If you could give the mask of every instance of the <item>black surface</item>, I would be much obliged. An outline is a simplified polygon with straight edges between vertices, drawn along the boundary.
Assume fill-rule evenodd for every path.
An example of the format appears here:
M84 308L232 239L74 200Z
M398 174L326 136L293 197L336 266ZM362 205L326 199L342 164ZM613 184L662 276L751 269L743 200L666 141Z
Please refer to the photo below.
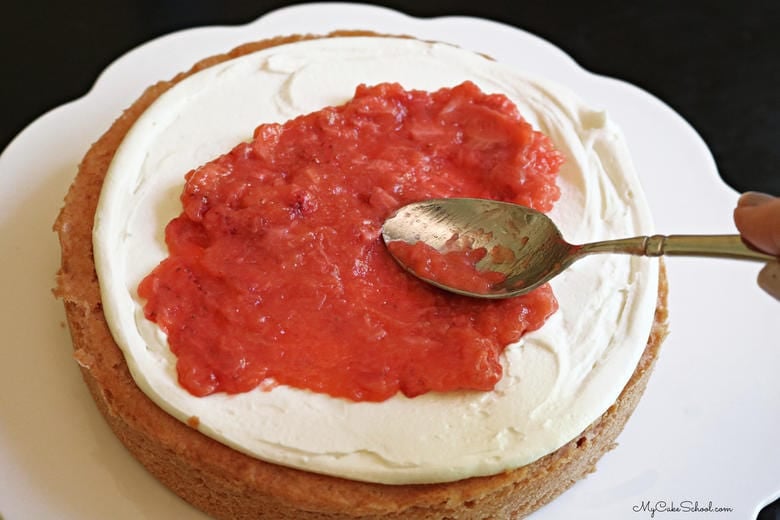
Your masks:
M780 195L780 67L777 56L780 46L780 1L676 2L635 3L628 1L592 2L503 2L470 0L447 2L444 8L436 2L416 1L380 2L409 14L425 17L452 14L482 16L528 30L559 46L589 70L629 81L647 90L674 108L693 125L710 146L724 180L739 191L760 190ZM0 62L3 76L0 86L0 148L4 148L15 134L44 111L85 94L103 68L120 55L148 39L179 29L202 25L247 23L268 11L295 2L246 0L212 1L154 0L12 2L0 20Z
M589 70L635 83L663 100L688 120L706 141L712 151L724 180L739 191L758 190L780 195L780 5L774 0L759 1L695 2L680 0L673 2L590 1L506 2L472 0L441 2L411 1L375 2L416 16L471 15L501 21L539 35L558 46ZM156 36L193 26L246 23L273 9L297 2L245 0L186 0L57 1L41 2L13 0L2 7L0 21L0 149L4 148L16 134L43 112L86 93L103 68L123 53ZM761 520L780 518L778 503L762 512Z

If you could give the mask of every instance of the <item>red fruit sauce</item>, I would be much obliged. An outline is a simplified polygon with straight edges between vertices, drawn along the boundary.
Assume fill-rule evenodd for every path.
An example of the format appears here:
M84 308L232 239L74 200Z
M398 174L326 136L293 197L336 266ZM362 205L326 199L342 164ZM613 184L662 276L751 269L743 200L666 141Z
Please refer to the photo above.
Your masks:
M555 180L562 158L547 137L531 129L505 95L485 94L468 82L434 92L408 91L396 84L357 87L354 99L342 106L326 108L281 124L264 124L256 129L253 140L188 173L181 200L184 212L165 227L169 255L138 287L148 317L167 333L181 385L197 397L217 392L240 393L271 382L359 401L382 401L399 392L411 397L431 391L491 390L502 375L499 357L503 349L527 332L538 328L558 306L548 285L518 299L487 301L452 295L416 279L400 268L386 250L379 233L384 219L401 205L426 198L473 197L510 201L548 212L559 195Z
M486 247L446 250L442 252L421 241L411 244L401 240L396 240L387 243L388 250L417 276L447 286L480 294L487 294L496 286L506 281L507 277L503 273L478 269L477 264L489 254Z

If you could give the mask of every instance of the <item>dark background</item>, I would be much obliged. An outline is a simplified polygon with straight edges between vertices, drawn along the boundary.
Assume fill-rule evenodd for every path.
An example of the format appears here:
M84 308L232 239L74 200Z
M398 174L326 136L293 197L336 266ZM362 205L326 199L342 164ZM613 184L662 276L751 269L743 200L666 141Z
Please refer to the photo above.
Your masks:
M633 2L629 0L591 1L502 2L483 0L430 2L422 0L373 2L421 17L448 15L470 15L501 21L539 35L564 50L588 70L634 83L666 102L691 123L709 145L724 180L738 191L755 190L780 194L780 0ZM20 131L45 111L85 94L102 70L121 54L150 39L180 29L197 26L244 24L271 10L298 2L247 0L81 0L43 2L6 0L0 22L0 150ZM776 503L762 511L759 520L780 520L780 505Z
M780 4L777 0L633 2L629 0L597 1L574 1L554 0L543 2L474 0L441 2L401 1L373 2L421 17L444 15L471 15L501 21L539 35L564 50L588 70L632 82L662 99L691 123L709 145L724 180L738 191L758 190L780 195L780 42ZM205 25L246 23L275 8L300 2L249 0L116 0L26 1L6 0L0 19L0 150L23 128L47 110L86 93L102 69L121 54L154 37L184 28Z

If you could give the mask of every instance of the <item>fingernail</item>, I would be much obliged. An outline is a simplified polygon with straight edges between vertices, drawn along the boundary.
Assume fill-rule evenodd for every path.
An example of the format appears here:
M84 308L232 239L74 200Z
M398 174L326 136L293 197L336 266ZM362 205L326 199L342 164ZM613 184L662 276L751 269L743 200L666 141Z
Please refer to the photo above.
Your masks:
M780 262L768 262L759 273L757 281L759 286L768 293L778 300L780 300Z
M757 206L768 202L774 199L775 197L769 194L764 193L760 192L751 191L743 193L739 198L737 205L739 207L744 207Z

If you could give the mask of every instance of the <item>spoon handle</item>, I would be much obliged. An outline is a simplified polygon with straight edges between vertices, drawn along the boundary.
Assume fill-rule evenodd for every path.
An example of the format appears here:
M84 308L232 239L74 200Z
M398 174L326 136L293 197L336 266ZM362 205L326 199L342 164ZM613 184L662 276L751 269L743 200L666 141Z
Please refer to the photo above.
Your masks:
M603 241L586 244L579 246L579 255L594 253L619 253L655 257L665 255L717 257L763 261L778 261L778 258L751 248L744 243L739 235L653 235L614 240Z

